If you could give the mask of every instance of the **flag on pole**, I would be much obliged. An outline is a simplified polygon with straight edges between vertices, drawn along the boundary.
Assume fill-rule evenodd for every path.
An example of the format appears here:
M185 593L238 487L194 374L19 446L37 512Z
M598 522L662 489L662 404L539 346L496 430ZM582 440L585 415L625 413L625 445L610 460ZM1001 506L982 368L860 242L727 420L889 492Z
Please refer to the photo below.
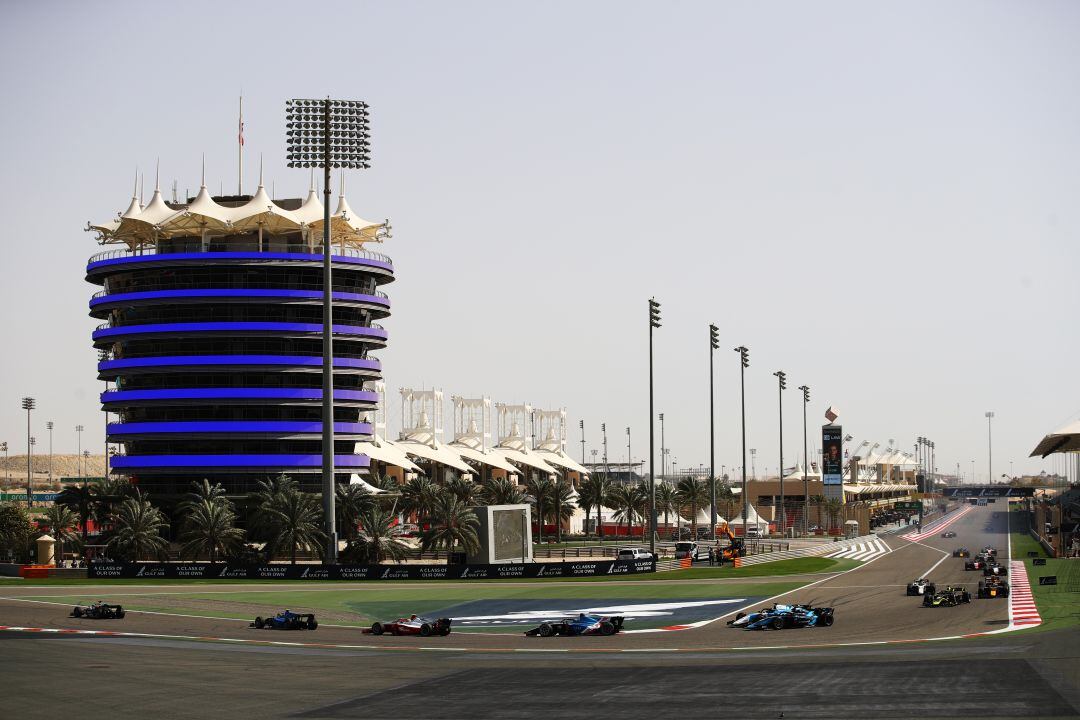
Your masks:
M244 125L242 117L242 98L241 103L239 119L238 141L241 146L245 145L244 144L244 138L243 134L244 130Z

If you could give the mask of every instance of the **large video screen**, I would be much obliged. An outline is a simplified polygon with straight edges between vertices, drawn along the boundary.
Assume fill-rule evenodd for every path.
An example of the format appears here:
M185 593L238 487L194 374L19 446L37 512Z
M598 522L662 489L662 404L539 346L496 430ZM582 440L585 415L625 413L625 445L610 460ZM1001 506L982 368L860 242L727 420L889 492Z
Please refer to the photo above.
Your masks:
M842 433L842 427L838 425L828 425L823 427L822 432L823 464L823 485L841 485L843 468Z
M492 512L493 517L494 559L496 561L522 558L528 554L524 546L525 538L525 526L526 520L524 510L496 510Z

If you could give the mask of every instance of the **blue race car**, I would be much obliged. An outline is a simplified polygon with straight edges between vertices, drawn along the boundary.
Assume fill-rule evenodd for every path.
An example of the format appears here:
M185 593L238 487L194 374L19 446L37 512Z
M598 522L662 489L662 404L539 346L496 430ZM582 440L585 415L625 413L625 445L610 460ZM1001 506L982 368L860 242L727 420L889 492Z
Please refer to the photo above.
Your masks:
M609 636L621 631L625 619L620 616L600 616L581 613L575 618L566 618L556 621L545 621L537 627L525 632L526 636L550 637L556 635L578 636L583 635L598 635Z
M736 615L735 619L728 621L728 626L750 630L756 630L815 627L823 626L827 627L832 625L834 620L832 608L817 608L810 605L802 605L774 604L773 608L766 608L749 614L741 612Z
M275 616L267 618L257 617L249 627L260 629L305 630L314 630L319 626L313 614L298 614L286 609Z

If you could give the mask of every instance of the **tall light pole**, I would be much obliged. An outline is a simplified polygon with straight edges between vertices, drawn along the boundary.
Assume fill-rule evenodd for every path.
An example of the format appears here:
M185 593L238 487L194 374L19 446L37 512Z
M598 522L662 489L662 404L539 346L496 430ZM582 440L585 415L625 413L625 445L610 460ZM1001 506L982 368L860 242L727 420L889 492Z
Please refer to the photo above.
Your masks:
M48 473L49 487L52 488L53 478L53 437L54 421L47 421L46 425L49 435L49 456Z
M583 420L579 420L579 427L581 431L582 459L582 465L584 465L586 460L585 436L584 429L584 424Z
M650 551L655 559L655 549L657 522L657 516L655 502L655 481L654 462L655 458L654 443L654 385L653 362L653 330L661 327L660 303L651 297L648 302L649 308L649 486L649 507Z
M810 396L810 390L808 386L804 385L797 388L803 393L803 417L804 439L804 470L803 474L804 490L804 534L809 535L809 527L808 523L809 513L808 472L809 461L808 456L807 425L807 407Z
M79 477L84 477L84 469L82 461L81 438L81 434L85 427L80 424L75 427L77 434L77 457Z
M778 396L779 440L779 473L780 493L781 535L785 535L787 531L786 522L786 497L784 493L784 471L783 448L783 415L782 411L783 405L782 401L783 397L783 392L786 388L786 372L779 370L773 373L778 379Z
M975 459L971 459L972 472L971 476L972 480L972 484L976 483L975 470Z
M740 354L740 387L741 409L742 484L742 516L743 536L746 537L748 513L748 495L746 475L746 449L745 404L745 370L749 365L749 350L744 346L739 346L733 349Z
M31 507L32 503L32 485L28 474L27 491L27 508ZM33 449L36 444L36 437L32 436L28 438L28 464L31 457Z
M988 482L993 482L992 459L992 420L995 412L989 411L985 413L988 423Z
M5 440L4 442L0 442L0 450L4 451L5 457L5 464L6 480L10 482L10 471L8 451L8 444Z
M750 448L751 460L751 478L756 481L756 448Z
M719 348L718 327L714 324L709 324L709 448L710 501L711 505L710 518L710 538L716 540L717 511L716 507L717 499L715 464L714 398L714 351Z
M338 545L336 529L334 459L335 447L333 386L331 241L330 226L330 173L333 168L352 169L366 169L370 167L370 138L367 103L360 101L327 99L292 99L286 101L287 167L322 168L324 172L323 292L322 475L322 492L324 523L327 539L325 560L329 564L337 563Z
M27 508L31 507L32 501L31 487L32 469L31 459L32 453L32 439L30 434L31 416L31 412L35 407L35 400L31 397L23 397L21 405L22 409L27 410Z

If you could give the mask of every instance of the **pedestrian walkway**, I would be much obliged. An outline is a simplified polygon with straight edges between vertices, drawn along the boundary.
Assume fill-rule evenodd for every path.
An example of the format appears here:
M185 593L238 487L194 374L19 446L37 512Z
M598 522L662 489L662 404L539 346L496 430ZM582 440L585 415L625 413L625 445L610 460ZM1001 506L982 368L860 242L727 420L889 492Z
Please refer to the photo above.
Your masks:
M830 543L826 543L813 547L801 548L784 551L760 554L742 558L742 566L754 565L783 560L807 557L850 558L866 562L889 552L890 548L879 538L875 535L869 535Z
M1025 563L1020 560L1012 560L1010 564L1010 603L1009 612L1011 625L1015 627L1033 627L1041 624L1041 617L1034 601L1030 586Z

